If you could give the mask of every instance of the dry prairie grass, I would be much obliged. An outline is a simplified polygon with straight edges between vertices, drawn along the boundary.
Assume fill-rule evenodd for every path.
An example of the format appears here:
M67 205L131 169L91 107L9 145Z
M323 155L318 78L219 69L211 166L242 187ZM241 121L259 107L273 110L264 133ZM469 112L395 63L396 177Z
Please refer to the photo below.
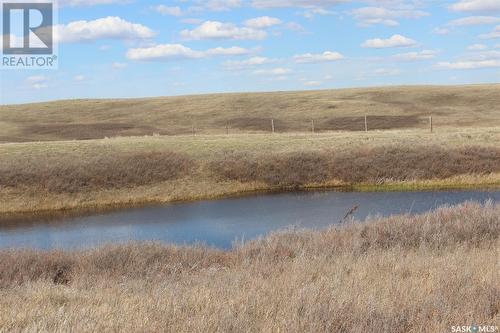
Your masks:
M160 152L128 153L130 154L108 152L87 156L81 160L66 156L35 158L29 157L25 159L12 159L0 161L0 185L13 188L20 187L29 187L38 188L42 191L58 193L71 193L108 190L118 188L127 188L151 184L181 178L189 174L194 166L194 162L184 154L164 151Z
M278 190L292 187L297 188L344 186L378 186L378 190L395 186L400 190L422 188L454 188L476 186L500 186L500 150L495 144L500 138L498 128L487 129L451 129L433 134L416 131L381 131L361 133L253 135L118 138L105 140L0 144L0 213L38 212L42 210L87 209L212 198L260 190Z
M265 188L274 190L336 184L348 187L361 184L383 185L390 183L427 181L435 179L442 180L464 175L473 176L486 176L500 173L500 148L474 146L452 149L444 149L437 146L414 147L388 146L341 152L299 152L269 155L265 153L242 154L238 153L218 154L209 159L197 160L186 154L166 151L136 153L102 152L78 159L66 156L15 158L0 161L0 185L7 191L16 191L28 193L30 197L44 197L48 195L62 195L70 198L77 194L92 195L99 192L126 191L136 188L141 188L169 182L175 184L184 183L188 188L190 193L202 192L200 187L201 181L210 181L214 184L262 184Z
M452 325L468 325L475 323L498 325L500 318L500 292L498 269L500 222L500 205L467 203L459 206L444 208L418 216L402 216L332 227L325 231L291 231L279 233L239 246L228 252L200 247L179 247L154 244L115 246L81 252L1 251L0 259L0 332L129 331L204 332L448 332Z
M309 132L314 118L317 131L342 130L356 131L364 130L364 116L369 115L369 128L377 129L421 128L427 126L427 117L433 114L436 127L487 127L500 125L500 117L496 107L500 104L499 84L465 86L424 86L390 87L294 92L222 94L135 99L73 100L21 105L0 105L0 142L46 141L80 139L97 139L106 137L127 136L190 134L194 124L199 134L225 133L226 124L230 127L232 133L270 131L273 117L278 132Z
M337 154L333 152L326 153L316 152L305 152L263 156L235 154L225 156L223 159L212 162L211 167L212 172L223 179L244 182L263 182L272 186L300 187L309 184L318 184L339 181L350 185L362 183L380 184L388 181L408 181L415 180L444 179L454 176L466 174L488 174L500 172L500 149L480 147L467 147L455 149L444 149L436 146L420 147L410 147L391 146L356 150Z

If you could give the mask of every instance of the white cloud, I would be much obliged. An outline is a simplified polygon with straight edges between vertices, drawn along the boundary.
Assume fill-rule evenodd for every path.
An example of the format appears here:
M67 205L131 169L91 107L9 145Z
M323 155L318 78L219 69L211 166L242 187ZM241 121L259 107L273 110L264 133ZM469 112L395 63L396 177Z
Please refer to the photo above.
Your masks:
M243 5L243 1L241 0L199 0L197 1L204 9L212 11L227 11L232 9L241 7Z
M317 87L322 85L323 83L319 81L307 81L303 83L304 86L311 87Z
M465 59L468 60L474 61L493 60L500 60L500 51L492 50L490 51L484 51L471 53L467 55Z
M285 68L275 68L271 69L267 69L257 70L252 73L259 75L277 76L281 76L292 73L293 72L291 69Z
M365 41L361 46L365 48L385 48L402 47L406 47L415 46L417 43L413 40L404 36L398 34L394 35L388 39L382 39L378 38Z
M49 79L45 76L41 75L34 75L36 76L31 76L26 79L29 83L38 83L43 82L48 80Z
M325 16L327 15L331 15L335 14L335 12L321 8L314 8L306 10L303 14L303 16L308 19L312 19L317 15Z
M123 0L58 0L57 4L62 7L71 6L75 7L78 6L92 6L99 5L120 4L125 4L130 2L131 1ZM33 2L45 2L47 1L33 0L35 1L30 1Z
M252 57L250 58L245 60L237 61L228 61L224 63L225 67L226 67L230 69L241 69L251 67L259 66L276 62L276 60L275 59L271 59L264 57Z
M212 56L232 56L245 55L250 53L251 52L247 49L239 47L232 47L226 48L218 47L216 48L210 49L205 52L205 55Z
M310 53L299 55L294 56L294 61L297 63L315 63L328 62L337 61L345 58L344 57L344 56L337 52L327 51L321 54L312 54Z
M500 38L500 25L499 25L495 27L495 28L491 33L483 34L479 36L482 39L495 39Z
M466 17L450 21L448 24L450 26L461 26L480 25L484 25L491 24L500 23L500 17L488 16L469 16L471 17Z
M282 24L281 20L277 18L266 16L261 16L263 17L259 17L251 19L245 21L245 25L248 27L257 29L261 29L271 27L273 26Z
M250 51L246 49L238 47L222 48L223 47L214 48L204 51L197 51L180 44L161 44L150 47L129 49L126 55L128 59L132 60L147 61L164 60L187 59L194 59L203 58L211 56L227 56L248 54Z
M438 63L438 67L445 69L472 69L489 68L493 68L500 67L500 60L496 60L492 59L492 60L472 61L468 61L446 62L442 62Z
M27 82L29 86L33 89L38 90L46 88L48 88L48 83L47 85L48 77L41 75L37 75L35 76L31 76L26 79Z
M298 23L294 22L288 22L286 26L289 30L301 33L305 33L306 31L306 30L303 26Z
M79 82L80 82L84 81L86 77L83 75L77 75L73 77L74 81Z
M48 84L44 83L36 83L31 86L33 89L38 90L48 88Z
M191 59L203 57L203 52L193 50L180 44L162 44L154 46L145 48L139 48L129 49L126 55L128 59L133 60L161 60L182 59L191 58Z
M343 3L349 2L349 0L252 0L252 6L256 8L283 8L298 7L305 8L324 7L328 7Z
M372 73L376 76L395 76L401 74L401 72L399 69L393 68L380 68L378 69L377 69Z
M126 40L149 39L155 36L157 34L149 28L143 25L129 22L119 17L109 17L98 19L91 21L75 21L65 25L59 25L55 27L55 39L60 42L64 43L81 42L88 42L100 39L115 39Z
M182 23L194 25L198 25L203 23L203 21L202 19L194 18L186 18L181 20Z
M472 51L477 51L486 50L488 47L486 45L482 44L474 44L469 46L468 45L467 50Z
M392 57L394 60L401 61L420 61L434 59L437 54L437 52L433 50L423 50L419 52L412 52L397 54Z
M490 50L492 51L482 51L474 52L470 53L454 62L441 62L437 64L437 68L452 69L470 69L489 68L493 68L500 67L500 51Z
M381 24L389 26L395 26L399 25L398 18L416 19L431 15L428 13L420 10L412 9L391 9L380 7L363 7L352 10L352 14L361 26L368 26L377 24Z
M436 34L442 35L446 35L449 34L450 30L446 28L438 27L436 27L432 32Z
M112 64L112 68L115 69L120 69L128 67L126 63L119 62L115 62Z
M173 6L160 5L152 7L154 10L162 15L169 16L174 16L178 17L183 15L182 9L178 6Z
M246 27L238 27L231 23L224 23L216 21L207 21L192 30L185 30L181 31L181 36L186 39L192 40L215 39L223 39L246 40L261 40L267 38L267 33L262 30Z
M500 1L496 0L461 0L448 7L454 11L477 12L495 12L500 11Z

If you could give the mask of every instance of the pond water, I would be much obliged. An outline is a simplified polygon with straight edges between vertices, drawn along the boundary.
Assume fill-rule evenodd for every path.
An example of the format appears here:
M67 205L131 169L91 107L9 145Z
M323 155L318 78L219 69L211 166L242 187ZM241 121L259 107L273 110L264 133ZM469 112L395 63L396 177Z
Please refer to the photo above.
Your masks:
M0 248L69 249L86 248L111 243L119 243L131 241L158 241L166 243L185 244L200 243L224 249L231 248L233 241L246 241L271 232L291 227L320 229L339 222L355 206L359 207L354 214L354 218L362 220L369 216L385 216L408 213L415 214L431 210L446 204L452 205L471 200L482 202L489 200L500 202L500 191L438 191L429 192L305 192L259 195L255 196L211 201L171 204L162 206L126 209L112 212L91 214L83 216L45 216L8 219L0 217Z

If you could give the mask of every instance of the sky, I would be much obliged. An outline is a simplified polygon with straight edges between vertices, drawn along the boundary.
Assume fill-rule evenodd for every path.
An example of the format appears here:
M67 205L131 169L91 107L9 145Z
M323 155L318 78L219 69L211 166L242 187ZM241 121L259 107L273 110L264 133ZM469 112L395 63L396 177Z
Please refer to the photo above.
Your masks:
M367 0L361 1L339 0L176 0L170 1L106 0L58 0L58 24L54 29L59 51L59 65L57 70L0 70L0 104L12 104L61 99L88 98L123 98L213 93L298 90L397 85L500 83L500 0Z

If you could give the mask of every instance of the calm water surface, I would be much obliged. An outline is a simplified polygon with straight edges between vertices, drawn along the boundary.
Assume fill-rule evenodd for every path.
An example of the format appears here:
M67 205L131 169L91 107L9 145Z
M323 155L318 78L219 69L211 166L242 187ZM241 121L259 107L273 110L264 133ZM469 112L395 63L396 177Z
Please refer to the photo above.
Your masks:
M158 241L167 243L186 244L200 243L225 249L230 248L234 240L242 241L249 240L265 234L292 226L319 229L339 222L354 205L360 206L354 216L357 219L364 219L369 216L385 216L404 213L421 213L445 204L455 204L470 200L482 202L489 200L500 203L500 191L443 191L441 192L380 192L368 193L346 192L308 192L260 195L252 197L174 204L157 207L138 208L84 216L35 217L12 220L0 219L0 248L70 249L91 247L111 243L118 243L130 241Z

